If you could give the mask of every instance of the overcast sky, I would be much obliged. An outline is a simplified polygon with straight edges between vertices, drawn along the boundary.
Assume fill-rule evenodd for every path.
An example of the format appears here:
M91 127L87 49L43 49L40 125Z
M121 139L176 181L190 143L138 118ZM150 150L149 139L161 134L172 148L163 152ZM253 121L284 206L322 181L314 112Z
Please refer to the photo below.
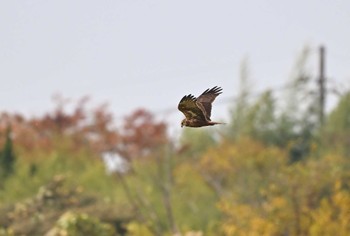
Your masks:
M298 0L289 1L271 0L234 1L180 0L173 1L163 0L106 0L102 1L80 0L0 0L0 111L19 112L24 114L37 116L53 108L52 95L58 93L69 98L77 99L85 95L90 95L95 103L108 102L116 117L126 115L137 108L144 107L155 112L175 107L182 96L191 93L197 95L207 88L218 85L223 87L224 92L218 99L218 103L213 112L214 118L222 118L228 108L228 103L219 102L236 95L239 75L239 65L243 58L248 57L253 90L258 92L262 89L280 87L289 79L296 57L304 45L309 45L312 50L311 59L315 61L315 66L311 69L317 75L317 49L320 44L325 45L327 50L327 74L333 83L349 86L350 76L350 1ZM182 115L175 111L171 120L180 122Z

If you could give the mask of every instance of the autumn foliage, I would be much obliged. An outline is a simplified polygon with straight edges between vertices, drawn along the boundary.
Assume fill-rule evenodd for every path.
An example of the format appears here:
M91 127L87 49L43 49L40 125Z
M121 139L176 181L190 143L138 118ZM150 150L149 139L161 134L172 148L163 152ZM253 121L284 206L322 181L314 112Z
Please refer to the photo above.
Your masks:
M322 126L308 126L308 121L297 119L290 114L273 112L273 95L266 93L254 104L246 104L247 112L233 118L242 126L228 126L223 130L219 128L211 128L184 131L179 139L169 137L166 123L158 120L151 112L143 109L136 110L123 118L117 118L103 105L91 108L88 97L72 104L57 96L54 110L40 116L31 117L3 112L0 116L0 156L3 157L4 150L15 156L10 164L14 171L1 177L0 194L0 235L79 235L83 233L93 235L151 235L277 235L350 235L350 162L347 143L348 120L348 101L346 96L330 114L327 123ZM102 158L107 152L129 167L123 171L107 172Z

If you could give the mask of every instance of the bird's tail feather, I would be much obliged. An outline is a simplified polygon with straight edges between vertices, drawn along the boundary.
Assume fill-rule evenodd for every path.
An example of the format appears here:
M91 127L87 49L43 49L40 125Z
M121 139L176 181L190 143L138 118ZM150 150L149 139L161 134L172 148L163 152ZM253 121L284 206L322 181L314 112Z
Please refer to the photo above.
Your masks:
M221 124L226 125L228 123L220 122L211 122L212 125Z

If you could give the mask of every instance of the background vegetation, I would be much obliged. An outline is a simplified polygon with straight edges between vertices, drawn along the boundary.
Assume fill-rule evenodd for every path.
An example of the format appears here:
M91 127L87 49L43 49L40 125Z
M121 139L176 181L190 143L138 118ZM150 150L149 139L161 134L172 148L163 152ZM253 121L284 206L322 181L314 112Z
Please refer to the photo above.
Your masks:
M88 98L81 99L72 111L67 111L64 99L58 99L54 110L42 116L27 118L19 114L1 113L0 120L0 235L212 235L316 235L350 235L350 92L341 94L335 107L327 114L324 122L319 117L319 93L313 89L314 78L307 70L307 53L305 50L297 61L295 70L289 84L278 95L271 89L253 97L249 85L249 71L246 62L242 66L240 95L230 105L231 117L227 125L219 128L184 129L179 140L169 136L166 123L156 120L153 114L142 108L125 117L122 123L116 124L106 105L88 109ZM102 157L108 155L117 157L120 164L114 167L110 164L106 167Z

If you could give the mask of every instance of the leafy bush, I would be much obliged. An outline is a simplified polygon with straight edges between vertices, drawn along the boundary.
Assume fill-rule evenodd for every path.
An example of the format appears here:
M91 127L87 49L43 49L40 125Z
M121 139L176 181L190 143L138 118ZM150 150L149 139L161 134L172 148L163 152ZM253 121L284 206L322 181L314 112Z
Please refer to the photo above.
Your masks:
M91 217L86 214L79 214L70 212L66 212L66 213L62 215L56 223L55 227L48 232L45 236L83 236L87 235L92 236L115 236L116 234L112 226L101 222L97 218Z

